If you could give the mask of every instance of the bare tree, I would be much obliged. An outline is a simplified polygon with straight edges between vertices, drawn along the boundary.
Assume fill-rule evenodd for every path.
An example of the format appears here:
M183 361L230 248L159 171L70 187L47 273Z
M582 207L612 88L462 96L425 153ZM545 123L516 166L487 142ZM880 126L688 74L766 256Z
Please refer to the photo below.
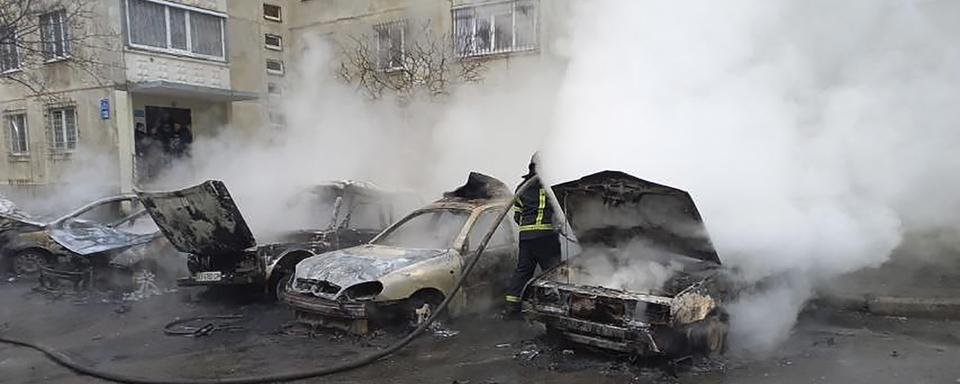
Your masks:
M348 46L342 47L343 52L339 75L347 83L354 84L372 99L379 99L387 95L394 95L402 102L408 102L419 96L438 98L448 95L452 87L465 83L473 83L482 81L486 66L484 60L476 58L460 58L455 55L452 48L452 41L447 34L436 35L428 20L412 32L403 20L375 26L375 35L352 36Z
M117 33L99 19L95 13L96 0L0 0L0 81L18 84L37 95L49 92L53 81L44 70L44 64L54 62L71 69L73 73L85 74L95 83L102 86L109 78L109 69L119 67L119 64L104 60L104 52L119 49L115 45Z

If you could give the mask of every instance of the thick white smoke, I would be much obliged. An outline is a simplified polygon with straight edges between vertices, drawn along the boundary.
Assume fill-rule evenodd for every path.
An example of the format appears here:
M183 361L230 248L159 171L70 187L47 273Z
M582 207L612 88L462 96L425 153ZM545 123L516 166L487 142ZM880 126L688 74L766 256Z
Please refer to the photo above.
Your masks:
M508 72L493 68L486 72L484 84L451 90L453 95L443 101L417 100L403 107L392 100L371 101L358 91L355 84L345 84L335 77L340 58L337 47L327 40L309 40L304 55L292 66L295 72L282 104L289 125L282 132L265 128L256 133L238 132L224 126L215 137L198 137L193 145L192 158L178 164L149 188L177 188L209 179L223 179L259 241L266 241L287 230L312 228L316 213L302 205L291 205L304 188L331 180L351 179L375 182L387 188L418 192L425 203L463 183L470 171L484 172L512 184L524 174L529 157L543 142L544 133L550 128L548 116L552 110L559 71L535 66L516 65Z
M551 178L570 179L603 168L621 169L640 177L686 189L694 196L725 264L742 269L750 281L785 273L789 276L777 290L747 299L731 307L736 344L756 352L770 348L787 334L802 303L818 283L843 273L883 262L900 241L904 225L912 229L957 224L951 214L960 208L960 159L952 148L960 142L960 108L958 28L959 3L944 1L765 1L761 0L660 2L607 0L576 3L567 49L570 56L557 110L558 122L545 155Z

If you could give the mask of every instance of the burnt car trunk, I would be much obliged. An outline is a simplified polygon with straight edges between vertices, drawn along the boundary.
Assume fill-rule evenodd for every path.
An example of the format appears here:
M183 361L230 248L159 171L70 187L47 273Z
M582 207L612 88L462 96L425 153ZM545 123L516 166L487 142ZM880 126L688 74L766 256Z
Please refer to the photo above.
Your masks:
M619 172L605 171L553 187L560 205L583 251L530 282L524 293L525 310L530 317L544 323L551 332L578 343L631 353L679 354L707 344L708 353L721 349L726 333L726 317L721 307L725 289L724 274L720 273L720 262L693 201L685 191L653 183Z

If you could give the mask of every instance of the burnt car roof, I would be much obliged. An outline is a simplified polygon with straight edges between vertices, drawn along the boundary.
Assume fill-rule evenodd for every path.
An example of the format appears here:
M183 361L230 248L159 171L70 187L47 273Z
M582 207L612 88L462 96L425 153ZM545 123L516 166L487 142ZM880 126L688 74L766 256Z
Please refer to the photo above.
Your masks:
M453 206L460 204L465 208L469 209L475 207L485 205L502 200L509 200L512 196L512 192L502 181L490 176L476 172L471 172L468 176L466 183L452 191L444 193L442 198L434 202L431 206L440 206L444 205Z
M173 246L178 250L185 253L217 255L238 252L256 245L255 239L222 181L216 180L209 180L197 185L179 190L158 192L136 191L147 211Z
M602 171L576 180L556 185L552 187L563 210L579 242L584 245L614 246L638 240L660 249L706 261L720 264L720 260L714 248L702 219L690 195L683 190L647 181L619 171Z

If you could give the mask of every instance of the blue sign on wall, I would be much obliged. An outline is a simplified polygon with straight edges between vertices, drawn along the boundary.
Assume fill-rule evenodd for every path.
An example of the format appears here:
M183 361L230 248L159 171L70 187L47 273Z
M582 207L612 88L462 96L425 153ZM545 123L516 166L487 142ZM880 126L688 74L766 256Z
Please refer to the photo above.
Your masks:
M110 117L110 108L109 99L107 98L103 98L101 99L100 100L100 115L101 119L109 119Z

